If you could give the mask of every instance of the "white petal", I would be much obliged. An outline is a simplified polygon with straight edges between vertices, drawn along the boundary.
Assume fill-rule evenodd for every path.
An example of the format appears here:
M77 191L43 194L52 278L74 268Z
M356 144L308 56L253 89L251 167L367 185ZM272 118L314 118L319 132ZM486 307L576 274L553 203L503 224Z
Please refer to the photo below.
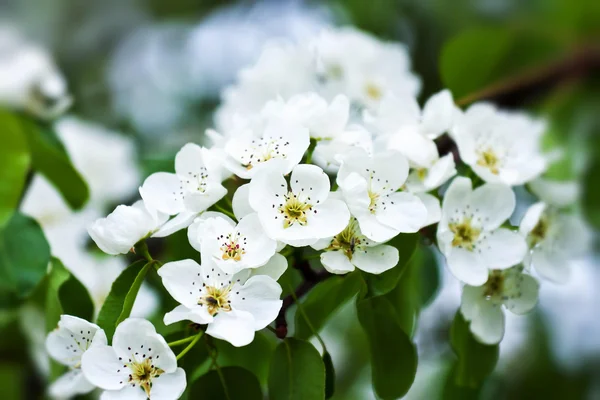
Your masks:
M308 213L307 220L307 227L309 227L315 239L334 236L343 230L348 224L350 217L350 213L347 206L343 201L332 199L327 199L327 200L314 207L313 210Z
M541 178L539 178L529 182L528 186L535 195L545 202L560 207L565 207L574 203L575 203L580 196L581 188L581 183L574 181L553 181Z
M531 260L531 264L538 274L543 278L558 284L563 284L567 282L571 274L569 260L563 255L561 253L549 251L542 247L532 249Z
M465 283L472 286L479 286L484 284L488 278L488 270L482 258L476 253L460 248L452 248L450 252L447 256L447 264L450 271L456 278Z
M184 211L185 207L183 203L183 197L181 193L180 181L176 174L161 172L150 175L145 181L139 191L142 198L149 208L171 215L174 215Z
M525 314L532 310L538 302L539 292L539 285L536 279L529 275L525 274L519 274L515 279L522 279L518 282L514 283L519 285L513 292L507 293L510 297L504 303L508 310L519 315Z
M126 386L128 379L129 369L124 367L122 361L119 361L119 357L113 348L109 346L99 346L92 348L85 352L82 358L82 370L86 379L94 385L106 390L118 390Z
M288 265L287 259L282 255L278 253L275 253L266 264L260 267L252 269L251 276L260 275L265 275L270 277L276 281L281 277L286 270Z
M152 357L153 364L168 373L173 372L177 366L175 356L162 336L158 335L153 325L148 321L144 319L134 318L128 318L119 324L116 328L112 343L112 347L117 355L123 358L128 358L140 360L144 359L148 357Z
M250 184L244 184L237 188L233 196L232 202L232 206L233 210L235 216L238 220L251 213L254 211L250 205L249 198Z
M229 312L221 312L216 315L213 323L209 324L206 333L218 339L224 340L236 347L244 346L252 342L255 334L254 325L254 318L249 312L233 310Z
M370 200L368 192L368 185L366 179L356 173L351 173L342 181L338 180L344 199L350 210L355 215L361 212L369 212L368 209L370 204Z
M202 192L198 191L186 193L183 202L186 209L191 212L196 212L196 213L204 211L216 203L227 194L227 190L219 183L213 182L207 185L206 191Z
M257 213L253 213L246 216L240 220L236 228L239 233L246 238L246 252L242 257L245 267L253 268L264 265L273 255L275 252L277 244L275 240L269 238L264 231L261 224Z
M373 274L379 274L396 266L399 260L399 252L395 247L387 245L379 245L372 247L368 247L363 251L356 251L353 256L352 263L358 268L366 272Z
M370 170L370 186L372 191L383 194L398 190L403 186L408 176L409 167L408 162L402 154L396 151L389 151L379 154L373 157Z
M180 230L188 227L197 216L198 214L194 212L189 212L185 211L180 213L173 218L168 221L156 232L151 237L165 237L170 235Z
M288 194L287 183L277 167L263 169L260 174L256 174L250 183L249 194L249 201L252 208L258 212L270 212L274 203L277 207L282 202L283 196Z
M220 218L224 219L229 222L233 226L235 226L235 222L228 216L219 212L207 211L200 214L200 216L195 218L193 222L188 228L187 236L191 246L199 252L201 251L201 246L202 238L205 228L205 224L208 219L213 218Z
M49 388L49 394L54 398L69 398L74 397L79 394L85 394L90 392L96 387L84 377L81 369L73 369L62 375L51 384Z
M484 293L486 288L483 286L475 286L465 285L462 292L460 310L462 314L467 321L470 321L477 316L479 309L479 303L487 301Z
M206 324L212 322L213 319L208 312L205 307L194 307L192 310L182 305L179 305L174 309L170 312L166 313L163 320L166 326L180 321L189 321L193 322L197 324Z
M546 206L543 202L539 202L530 206L525 213L520 223L519 227L519 231L523 236L527 236L535 228L543 214Z
M422 110L422 127L423 131L429 138L434 139L450 129L454 121L455 107L452 96L449 90L443 90L429 97Z
M343 251L326 251L321 253L320 260L326 270L331 273L338 274L345 274L353 271L355 267L350 261Z
M276 281L269 277L264 275L257 275L249 278L239 290L239 294L232 292L231 301L231 306L236 310L248 311L254 317L254 322L253 326L254 330L258 330L262 329L276 318L281 308L282 302L280 298L282 290L280 286Z
M435 189L439 187L456 174L456 170L453 155L449 154L435 161L433 165L430 167L423 183L425 187L429 190Z
M434 196L430 194L424 193L415 194L421 201L427 210L427 217L426 221L424 225L427 226L437 223L441 220L441 208L439 199Z
M400 233L398 230L380 222L380 220L374 215L367 211L360 214L353 212L358 221L361 231L367 238L379 243L385 242L396 236Z
M197 303L199 290L204 282L204 277L200 265L194 261L190 259L166 263L158 270L158 274L162 279L163 284L171 296L180 303L189 308L193 308Z
M153 379L150 394L150 398L153 400L175 400L179 399L185 390L187 384L185 371L181 368L177 368L175 372L162 374L158 377Z
M380 201L386 205L378 204L376 212L376 216L379 222L392 228L402 233L414 233L426 225L428 214L427 209L421 200L415 195L405 192L395 192Z
M504 269L515 265L521 262L524 258L528 250L525 239L517 233L504 228L500 228L492 232L488 233L486 239L482 240L477 246L480 251L480 255L485 265L491 269Z
M321 168L314 165L306 164L301 164L294 168L291 175L290 182L292 192L299 196L300 195L310 197L310 201L314 204L318 202L322 202L327 198L330 188L330 184L328 176L323 171Z
M412 163L420 167L429 167L439 156L437 148L435 144L432 140L421 134L418 130L418 126L410 126L399 129L397 133L389 138L388 144L389 148L400 152ZM396 166L393 162L390 166Z
M447 218L455 213L456 210L462 211L470 201L472 192L472 188L471 179L459 176L453 180L444 194L442 205L442 212L443 218Z
M498 343L503 339L505 325L504 320L504 314L500 306L494 304L490 301L484 301L479 303L478 311L471 321L470 328L471 331L478 340L485 344L493 345Z
M129 385L120 390L107 390L102 393L99 400L147 400L147 397L143 389L136 385L135 387Z
M96 345L107 345L106 334L96 325L77 317L66 315L61 315L58 328L49 333L46 339L46 349L51 357L62 364L69 366L75 366L80 363L82 355L89 346Z
M482 224L485 229L490 230L497 228L511 216L515 208L516 202L516 198L514 193L510 187L502 184L498 184L488 183L474 190L471 199L471 208L482 217Z

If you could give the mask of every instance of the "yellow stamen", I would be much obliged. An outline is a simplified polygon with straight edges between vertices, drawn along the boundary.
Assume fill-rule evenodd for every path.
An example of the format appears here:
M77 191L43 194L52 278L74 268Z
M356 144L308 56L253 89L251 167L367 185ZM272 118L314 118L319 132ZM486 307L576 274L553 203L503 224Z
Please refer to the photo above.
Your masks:
M471 218L466 218L460 223L450 223L449 226L450 230L454 233L454 237L452 241L452 246L464 248L470 251L472 251L477 240L481 232L481 229L476 228L471 225Z
M498 157L491 148L486 150L479 153L479 157L476 163L481 166L489 169L492 174L497 175L499 174L499 167L500 161Z
M286 202L281 206L279 208L280 213L284 215L284 228L287 228L291 226L295 223L297 223L304 227L307 223L307 213L312 209L312 205L304 201L299 200L297 196L291 192L285 196Z
M198 301L198 305L206 305L210 315L213 316L222 311L227 312L231 311L231 307L229 299L228 300L231 289L231 285L223 288L209 287L211 286L206 287L205 293Z

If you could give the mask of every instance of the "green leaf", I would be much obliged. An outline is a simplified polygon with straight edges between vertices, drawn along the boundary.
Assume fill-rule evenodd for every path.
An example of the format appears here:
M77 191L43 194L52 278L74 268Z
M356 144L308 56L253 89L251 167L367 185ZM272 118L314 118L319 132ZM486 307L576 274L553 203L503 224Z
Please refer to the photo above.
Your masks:
M319 332L331 316L348 301L358 293L362 284L362 280L359 273L352 273L345 276L333 276L315 286L308 294L302 304L302 308L315 331ZM295 332L294 336L300 339L309 339L313 334L312 330L307 323L303 313L297 310L295 314Z
M586 216L588 222L597 229L600 229L600 188L597 183L600 172L600 159L595 159L588 168L583 179L583 186L582 203L584 215Z
M123 305L122 311L117 320L116 325L129 317L131 313L134 303L139 291L142 284L148 271L152 267L153 263L151 262L147 262L138 274L134 280L124 300Z
M268 379L269 367L270 360L275 347L275 342L269 340L265 335L260 332L256 332L255 338L249 345L241 347L235 347L226 341L218 340L214 341L218 350L219 360L219 365L224 366L238 366L252 371L257 377L261 383L266 383Z
M94 303L87 289L75 276L71 274L70 278L59 287L58 296L63 309L63 313L66 314L79 317L88 321L92 321L94 314Z
M22 130L17 117L5 111L0 110L0 130L2 133L2 146L0 146L0 229L7 224L16 209L23 190L30 163L30 159L29 150L25 136Z
M61 261L56 258L52 258L51 263L51 269L47 280L46 301L46 332L49 332L56 328L61 316L63 313L62 305L58 295L60 289L63 284L68 281L70 277L70 273L64 266ZM65 367L53 360L51 360L51 364L50 379L53 381L65 371ZM73 302L74 298L69 301Z
M128 314L131 310L131 306L141 284L137 285L137 289L134 289L135 282L138 280L138 276L142 275L142 281L148 269L149 263L144 260L138 260L125 269L113 283L110 291L99 313L97 320L97 324L105 330L108 339L110 340L112 337L121 317Z
M60 192L62 196L72 209L81 209L89 198L89 190L87 185L79 173L72 164L67 153L59 140L51 129L23 117L22 122L31 154L33 168L47 178Z
M374 390L381 399L394 399L404 396L410 388L415 378L417 366L417 355L416 348L399 323L394 309L386 298L380 296L361 300L357 304L358 319L367 336L371 353L372 379Z
M328 399L332 397L335 391L335 371L333 363L331 356L327 351L323 355L323 361L325 368L325 398Z
M476 340L470 331L469 326L459 311L457 311L451 328L450 337L450 342L452 347L458 358L455 368L455 382L457 386L464 386L472 388L476 388L480 386L484 380L492 373L498 360L499 349L499 345L486 345L481 343Z
M440 61L440 73L444 85L451 90L455 98L460 98L480 90L493 83L523 71L534 66L542 66L549 61L557 59L561 54L560 43L542 32L521 29L496 26L473 27L464 31L448 41L442 51Z
M0 294L2 298L17 301L25 298L30 295L46 274L48 263L50 259L50 249L42 230L37 222L31 218L16 212L0 233Z
M400 234L386 244L394 246L399 250L399 262L395 267L378 275L363 273L363 278L367 284L368 292L368 296L375 296L382 295L389 292L395 288L400 278L418 245L419 236L418 232L413 234Z
M223 367L218 370L213 370L200 377L189 389L189 399L246 400L263 400L263 394L258 379L249 371L240 367Z
M268 385L270 400L303 400L307 399L316 400L325 399L325 366L318 351L308 342L293 338L287 338L279 344L274 353L271 362Z

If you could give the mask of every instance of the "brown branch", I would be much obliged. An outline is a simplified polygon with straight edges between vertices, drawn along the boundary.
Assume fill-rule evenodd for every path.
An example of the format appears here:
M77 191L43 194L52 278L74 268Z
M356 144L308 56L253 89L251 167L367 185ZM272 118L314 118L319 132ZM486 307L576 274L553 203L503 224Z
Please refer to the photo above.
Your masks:
M295 296L291 294L287 296L283 299L283 303L279 313L275 321L275 330L278 338L283 339L287 336L287 330L286 312L295 303L295 298L299 299L310 291L315 286L333 275L324 270L318 271L313 270L307 260L302 260L299 262L294 264L294 268L298 269L301 273L304 279L304 281L298 286L294 292Z
M596 45L583 47L556 61L529 68L514 76L496 82L480 90L461 98L456 101L457 105L463 106L481 100L487 100L503 106L515 106L521 104L529 97L552 88L564 81L578 78L600 70L600 47Z

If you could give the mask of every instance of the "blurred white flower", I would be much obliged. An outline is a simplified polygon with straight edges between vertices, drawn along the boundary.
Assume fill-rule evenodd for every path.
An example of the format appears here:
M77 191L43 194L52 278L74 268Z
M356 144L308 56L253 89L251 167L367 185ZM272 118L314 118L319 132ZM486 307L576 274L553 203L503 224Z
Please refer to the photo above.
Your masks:
M56 117L65 111L71 105L71 99L68 93L66 81L49 55L44 49L28 41L17 32L9 27L4 26L0 28L0 104L24 110L40 118L49 119Z
M527 313L538 303L539 284L532 276L523 273L523 266L518 266L503 270L492 270L486 283L480 286L464 285L460 311L468 322L470 320L470 330L479 341L486 344L495 344L500 342L504 335L505 328L503 306L508 310L519 315Z
M581 190L581 186L580 182L574 181L558 181L542 178L540 177L528 183L528 187L540 200L549 205L557 207L566 207L575 203L580 198Z
M573 260L582 256L591 249L592 233L580 215L563 213L540 202L531 206L525 214L520 224L519 231L527 240L530 250L524 261L525 267L533 267L542 278L550 280L556 283L566 283L569 277L571 269L570 265Z
M466 112L459 114L451 131L452 137L456 142L462 161L469 165L477 175L487 182L503 183L512 186L524 184L540 176L548 167L548 159L541 151L541 138L546 128L544 121L535 119L524 113L502 111L487 103L476 103L468 108Z

